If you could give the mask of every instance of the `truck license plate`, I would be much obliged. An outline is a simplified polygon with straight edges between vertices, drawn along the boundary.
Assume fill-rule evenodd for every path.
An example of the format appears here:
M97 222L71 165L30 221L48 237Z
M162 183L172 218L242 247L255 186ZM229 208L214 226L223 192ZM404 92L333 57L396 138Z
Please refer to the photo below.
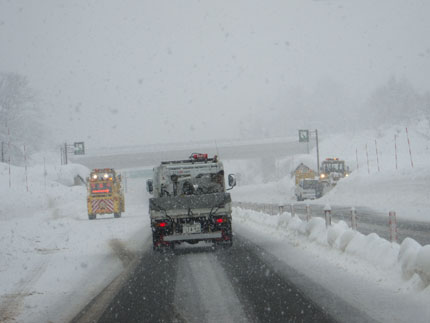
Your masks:
M195 223L193 224L184 224L182 228L183 234L201 233L201 224L199 223Z

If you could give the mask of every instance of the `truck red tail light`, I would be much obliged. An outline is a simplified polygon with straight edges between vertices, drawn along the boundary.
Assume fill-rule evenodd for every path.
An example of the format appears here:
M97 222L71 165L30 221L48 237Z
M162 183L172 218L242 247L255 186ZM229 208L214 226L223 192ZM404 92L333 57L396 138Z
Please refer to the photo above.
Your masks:
M224 222L223 218L217 218L216 221L216 223L223 223Z
M209 159L208 158L208 154L197 153L193 153L191 156L192 159L200 161L205 160Z
M160 222L159 225L159 227L166 227L167 225L167 223L165 222Z

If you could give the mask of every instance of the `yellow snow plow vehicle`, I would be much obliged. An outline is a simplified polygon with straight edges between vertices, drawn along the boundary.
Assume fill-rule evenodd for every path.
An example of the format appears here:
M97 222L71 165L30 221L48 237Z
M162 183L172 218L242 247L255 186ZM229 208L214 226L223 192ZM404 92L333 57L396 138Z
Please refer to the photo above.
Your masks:
M348 166L345 166L345 161L338 158L327 158L321 163L320 174L320 181L328 185L335 186L340 179L349 176L350 171Z
M88 216L90 220L96 219L97 214L109 214L113 213L115 218L121 217L121 213L125 211L124 202L124 193L121 184L121 175L116 173L114 169L110 168L105 168L103 169L95 169L91 171L89 178L87 178L87 185L88 193L87 198Z

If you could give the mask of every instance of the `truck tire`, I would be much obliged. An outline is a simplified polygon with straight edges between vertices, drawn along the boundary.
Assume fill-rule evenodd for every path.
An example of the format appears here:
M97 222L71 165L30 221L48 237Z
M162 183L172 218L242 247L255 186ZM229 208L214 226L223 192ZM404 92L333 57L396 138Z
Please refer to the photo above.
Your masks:
M120 218L121 216L121 212L117 213L114 213L114 217L116 218Z
M218 248L228 248L232 247L233 243L233 240L231 236L230 239L231 240L219 241L214 242L214 246Z
M89 220L93 220L96 219L96 214L88 214L88 216Z
M223 245L223 247L227 248L231 248L233 244L233 237L234 236L230 235L230 240L227 240Z
M231 225L230 225L224 229L223 230L223 239L214 242L214 245L217 246L224 248L228 248L232 247L233 243L233 237Z

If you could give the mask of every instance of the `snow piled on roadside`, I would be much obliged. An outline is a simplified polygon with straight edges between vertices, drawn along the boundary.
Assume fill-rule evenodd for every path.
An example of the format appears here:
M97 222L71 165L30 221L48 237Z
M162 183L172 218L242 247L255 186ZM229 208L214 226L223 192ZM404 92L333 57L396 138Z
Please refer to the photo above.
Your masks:
M31 216L34 211L45 209L55 201L60 205L65 197L69 200L77 189L76 187L72 187L74 183L74 179L78 174L84 178L91 172L85 166L73 164L59 166L53 165L36 165L28 168L26 177L25 167L10 166L10 177L9 174L9 165L0 162L0 193L2 197L2 206L0 210L0 220L4 220L8 218L15 218L17 213L21 216ZM83 191L86 192L84 187Z
M300 234L311 242L330 248L335 249L363 260L372 265L384 270L394 270L401 274L401 278L409 280L417 274L427 287L430 283L430 245L422 246L417 242L410 238L405 239L402 244L392 243L380 237L375 233L365 235L357 231L351 230L344 221L333 222L331 226L327 228L324 219L317 217L311 218L309 222L301 220L297 215L292 217L290 213L286 212L279 215L270 215L260 212L238 208L234 208L234 214L235 220L241 224L245 223L250 226L254 226L271 231L275 230L281 234L294 235Z
M343 179L325 196L318 200L313 201L310 203L327 203L335 205L352 206L367 206L382 212L388 215L388 211L396 211L398 218L402 219L422 221L430 221L430 167L422 167L413 169L396 171L392 170L379 173L369 174L361 172L354 172L347 178Z
M367 235L351 230L344 221L334 222L331 227L326 228L324 219L316 217L307 222L286 212L275 216L256 211L233 208L234 231L246 237L252 237L252 241L260 246L279 260L294 268L309 279L327 289L380 322L404 322L409 319L415 322L427 322L430 312L428 301L430 294L430 246L423 246L408 237L401 244L391 243L374 233ZM326 306L325 300L315 299L322 306ZM340 317L341 322L348 319L344 317ZM300 287L306 289L306 284ZM312 298L312 289L309 292Z
M142 251L150 234L148 218L143 210L147 210L147 201L144 197L144 183L138 179L128 180L128 191L125 197L126 203L126 211L120 219L114 219L112 215L103 215L92 221L88 220L86 201L86 187L82 185L73 186L75 176L79 175L84 179L90 172L85 166L71 164L62 166L40 164L28 168L28 192L26 184L24 168L11 166L11 187L9 187L9 166L0 163L0 195L2 199L0 214L0 322L67 322L121 272L125 265L121 260L117 252L126 252L130 258L136 253Z
M346 160L352 171L349 177L341 180L336 187L316 203L350 206L366 206L387 213L392 210L396 211L399 218L422 221L430 221L430 125L428 119L410 121L408 130L411 147L413 168L409 152L408 139L405 126L391 126L372 131L368 131L357 134L345 134L333 136L322 140L320 151L321 156L328 157L339 157ZM397 169L396 166L396 159L395 142L397 147Z
M340 135L320 136L320 156L322 160L328 157L337 157L345 160L352 171L350 176L339 181L336 187L325 194L322 198L303 203L369 207L386 214L390 211L396 211L398 219L430 222L430 125L427 119L411 121L408 130L412 153L413 169L411 164L405 126L394 126L358 133L345 133ZM290 174L299 163L303 162L312 168L316 169L316 152L314 148L309 155L299 155L277 161L277 179L270 182L246 181L232 191L232 196L235 201L283 204L298 203L294 195L294 178ZM255 166L247 169L251 162L245 163L233 162L225 163L229 168L229 172L247 173L249 178L255 171ZM398 161L396 170L394 136L396 135ZM366 146L369 160L369 169L367 165ZM378 146L378 155L375 154Z

